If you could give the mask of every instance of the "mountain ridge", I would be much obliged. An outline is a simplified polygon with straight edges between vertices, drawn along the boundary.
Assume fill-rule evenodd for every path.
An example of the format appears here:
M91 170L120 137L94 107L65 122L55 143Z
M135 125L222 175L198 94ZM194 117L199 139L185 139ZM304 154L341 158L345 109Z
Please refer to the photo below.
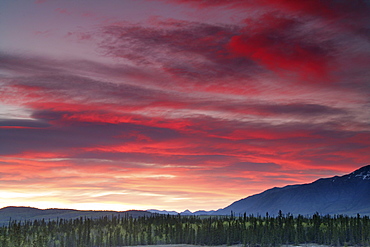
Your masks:
M0 225L8 224L10 219L20 221L40 219L52 220L61 219L72 219L81 217L96 218L113 215L122 217L127 216L135 217L148 216L156 214L204 215L216 215L245 214L263 215L267 213L272 216L276 216L280 210L285 213L290 213L294 215L311 215L318 213L323 215L328 214L334 215L341 214L351 216L358 214L370 216L370 165L366 165L348 174L326 178L320 178L310 183L290 185L282 187L274 187L261 192L236 201L224 208L208 211L201 210L194 212L187 210L181 212L151 209L146 211L140 210L116 211L92 210L60 209L56 208L44 209L40 209L32 207L21 207L9 206L0 209Z
M263 214L268 213L271 215L277 215L279 210L287 213L307 215L311 215L317 212L321 214L339 214L354 215L358 213L363 214L370 215L370 164L358 169L351 173L341 176L337 176L326 178L321 178L311 183L284 186L279 188L277 187L266 190L262 192L239 200L222 209L217 210L214 214L229 214L232 212L236 214L246 213L249 214Z
M80 218L80 217L93 218L98 218L107 216L109 217L116 216L123 217L127 216L135 218L145 216L154 215L148 211L136 210L121 211L89 210L63 209L55 208L44 209L40 209L32 207L26 207L8 206L0 209L0 226L8 224L10 220L22 221L37 220L45 219L46 220L50 220L67 219L65 220Z
M234 202L228 206L217 210L207 211L200 210L190 214L195 215L228 215L232 212L235 214L263 214L268 213L271 215L277 215L280 209L286 213L309 215L317 213L334 215L335 214L355 215L358 213L365 215L370 215L370 200L358 200L348 195L357 195L358 197L369 198L370 192L370 165L366 165L350 173L339 176L337 175L332 177L320 178L310 183L288 185L281 187L274 187L257 194L252 195ZM180 213L173 211L158 211L155 213L189 215L187 210ZM304 206L297 205L297 197L303 197L304 194L306 198L301 204L307 204ZM283 194L287 192L291 194L288 196ZM338 201L342 206L339 209ZM243 204L243 206L234 206L239 204ZM346 204L350 205L347 207L343 206ZM289 207L285 206L288 204L292 206ZM307 190L302 192L302 189ZM318 196L322 198L317 199Z

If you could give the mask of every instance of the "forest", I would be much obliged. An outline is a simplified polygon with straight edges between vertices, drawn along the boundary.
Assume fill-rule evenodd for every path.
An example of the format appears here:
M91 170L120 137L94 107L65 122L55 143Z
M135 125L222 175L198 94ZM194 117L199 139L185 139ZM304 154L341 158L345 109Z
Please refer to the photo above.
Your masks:
M121 217L107 216L96 219L85 218L69 219L24 221L24 222L10 220L8 225L0 226L0 246L5 247L37 247L94 247L172 244L215 245L228 245L241 244L245 246L279 246L283 244L291 244L314 243L335 246L370 246L370 223L369 216L362 216L352 217L340 215L332 216L328 215L322 216L317 213L309 217L305 217L301 215L295 216L288 214L284 214L280 211L277 217L272 217L267 214L263 216L244 215L214 216L155 215L136 218L129 216Z

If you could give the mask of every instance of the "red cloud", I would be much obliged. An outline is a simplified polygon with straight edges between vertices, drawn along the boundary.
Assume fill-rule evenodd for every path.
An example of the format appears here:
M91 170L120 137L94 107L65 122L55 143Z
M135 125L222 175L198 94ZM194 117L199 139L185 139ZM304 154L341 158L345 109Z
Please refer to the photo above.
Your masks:
M240 9L256 8L257 7L266 8L269 10L273 9L296 14L304 14L320 16L328 18L334 18L348 14L352 15L355 12L365 14L369 6L366 2L366 0L346 0L342 1L332 0L312 0L308 1L302 0L261 0L257 1L251 0L231 0L227 1L221 0L205 0L201 1L195 0L164 0L170 2L188 4L192 6L202 8L213 7L220 7L218 6Z
M0 126L0 128L5 129L40 129L40 127L35 127L19 126Z
M270 0L252 1L248 0L220 1L207 0L203 1L183 0L174 0L169 2L188 4L197 8L220 7L226 7L244 11L248 17L245 22L245 26L238 35L233 35L226 46L228 51L236 57L242 57L253 60L259 64L285 78L291 78L292 74L300 76L298 80L321 81L333 80L332 76L336 73L335 69L339 64L336 57L344 48L341 33L352 33L362 34L364 26L368 26L368 15L370 8L369 4L362 0L350 1L323 0L303 1L279 0ZM250 12L258 8L260 12Z
M320 78L326 77L330 71L329 62L333 62L328 53L332 47L328 48L326 44L315 38L310 37L310 33L306 31L306 35L300 36L296 35L299 29L303 28L301 24L298 20L290 19L272 14L267 14L256 20L249 20L242 34L238 35L232 37L228 45L229 50L236 56L244 56L252 59L281 75L292 73L296 73L306 79L313 76Z
M367 55L367 42L357 33L362 30L351 27L361 26L358 17L353 17L357 7L345 0L332 7L333 1L289 1L285 0L237 1L206 1L179 1L202 7L219 6L238 9L246 13L244 22L227 25L162 19L158 21L151 19L149 26L124 23L103 27L97 32L81 32L90 36L76 36L94 42L101 40L97 50L123 62L114 66L97 62L77 61L55 61L51 59L0 55L0 64L7 77L2 84L0 102L7 104L21 105L27 110L26 119L18 119L16 114L5 112L0 121L0 162L3 168L0 175L7 188L45 187L58 189L58 193L77 189L80 195L131 190L132 196L114 198L139 200L140 193L154 194L164 201L177 195L228 201L275 186L304 182L340 171L345 172L368 162L369 144L368 127L366 120L368 93L366 73L357 73L367 69L366 59L359 59L355 54ZM222 186L225 190L213 192L215 184ZM333 79L336 73L335 83L322 83L329 78ZM347 5L349 10L348 17L342 16ZM115 201L111 195L100 197ZM63 9L58 9L60 13L69 14ZM84 201L96 200L85 196Z

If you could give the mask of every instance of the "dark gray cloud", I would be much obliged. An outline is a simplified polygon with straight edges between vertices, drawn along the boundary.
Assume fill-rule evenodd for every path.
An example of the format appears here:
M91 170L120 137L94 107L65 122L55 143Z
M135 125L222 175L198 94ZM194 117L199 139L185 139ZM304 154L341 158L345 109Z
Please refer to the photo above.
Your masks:
M20 153L28 151L49 152L58 152L80 148L94 147L102 145L122 145L129 142L136 141L140 141L136 135L130 133L140 134L156 142L177 137L180 135L176 131L168 129L124 123L117 124L101 123L79 122L70 122L63 120L65 112L56 112L44 111L33 114L41 122L52 122L52 125L45 124L43 125L36 125L40 128L0 128L0 136L2 140L7 140L0 143L0 151L2 155L7 155ZM22 124L24 122L18 121Z
M366 135L369 127L352 107L345 107L330 100L306 97L287 99L298 86L305 86L296 94L309 95L320 91L323 95L349 88L351 94L360 96L358 109L365 109L364 114L368 114L362 102L366 95L366 74L361 72L355 81L346 79L364 69L364 60L360 60L347 72L337 71L331 64L344 64L343 57L361 46L359 40L344 49L348 41L362 36L348 26L361 25L358 18L348 25L323 25L322 20L311 15L325 16L317 7L323 5L315 1L316 7L308 11L310 16L285 15L280 11L271 12L270 8L238 25L209 24L183 21L162 22L155 26L143 26L131 24L104 26L94 35L103 40L97 45L101 54L122 60L114 66L90 61L72 61L54 60L42 57L25 57L18 55L0 54L0 65L4 72L3 95L9 97L23 95L22 105L29 108L31 120L1 120L0 126L25 128L0 128L0 135L6 142L0 144L2 155L22 153L28 150L50 151L80 150L71 154L71 158L100 158L147 163L193 165L222 163L253 170L257 163L243 161L248 157L260 157L270 159L261 167L274 169L274 157L299 160L298 156L310 163L321 163L336 160L350 152L359 153L366 149L366 144L358 135ZM143 149L123 151L109 151L109 146L143 144ZM108 147L104 150L82 151L93 147ZM273 99L284 96L284 92L289 92L283 102ZM235 1L229 6L243 6L242 2ZM343 75L342 79L333 81L333 75ZM286 12L290 9L287 2L282 1ZM290 3L299 10L305 5ZM313 81L310 73L316 74L317 81ZM345 160L354 162L355 158L348 156ZM335 29L344 30L340 35ZM204 2L208 6L216 3ZM322 156L314 157L315 153Z
M240 27L236 26L227 26L188 22L179 22L168 28L162 27L150 28L138 26L107 26L101 31L104 39L99 48L107 55L126 59L139 65L160 66L161 70L172 75L192 81L205 81L209 82L215 79L233 77L231 78L240 77L247 78L254 74L262 69L252 60L247 58L231 56L226 47L232 36L237 35L240 31ZM179 26L180 24L181 28L175 28Z
M4 120L0 119L0 128L1 126L6 127L16 127L35 128L44 128L52 126L47 122L42 120L37 120L19 119L10 119Z
M271 172L278 171L281 167L280 165L273 163L264 163L246 162L240 162L230 165L237 168L241 171L251 171L251 172L255 171L264 172L262 171ZM234 170L235 172L235 168L231 170Z

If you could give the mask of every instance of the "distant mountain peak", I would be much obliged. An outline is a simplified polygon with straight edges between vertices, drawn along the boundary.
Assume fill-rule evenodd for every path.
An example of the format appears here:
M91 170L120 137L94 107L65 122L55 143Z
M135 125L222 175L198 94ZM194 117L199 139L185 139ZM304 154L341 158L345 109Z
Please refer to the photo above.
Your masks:
M192 215L192 212L187 209L186 210L179 214L184 215Z

